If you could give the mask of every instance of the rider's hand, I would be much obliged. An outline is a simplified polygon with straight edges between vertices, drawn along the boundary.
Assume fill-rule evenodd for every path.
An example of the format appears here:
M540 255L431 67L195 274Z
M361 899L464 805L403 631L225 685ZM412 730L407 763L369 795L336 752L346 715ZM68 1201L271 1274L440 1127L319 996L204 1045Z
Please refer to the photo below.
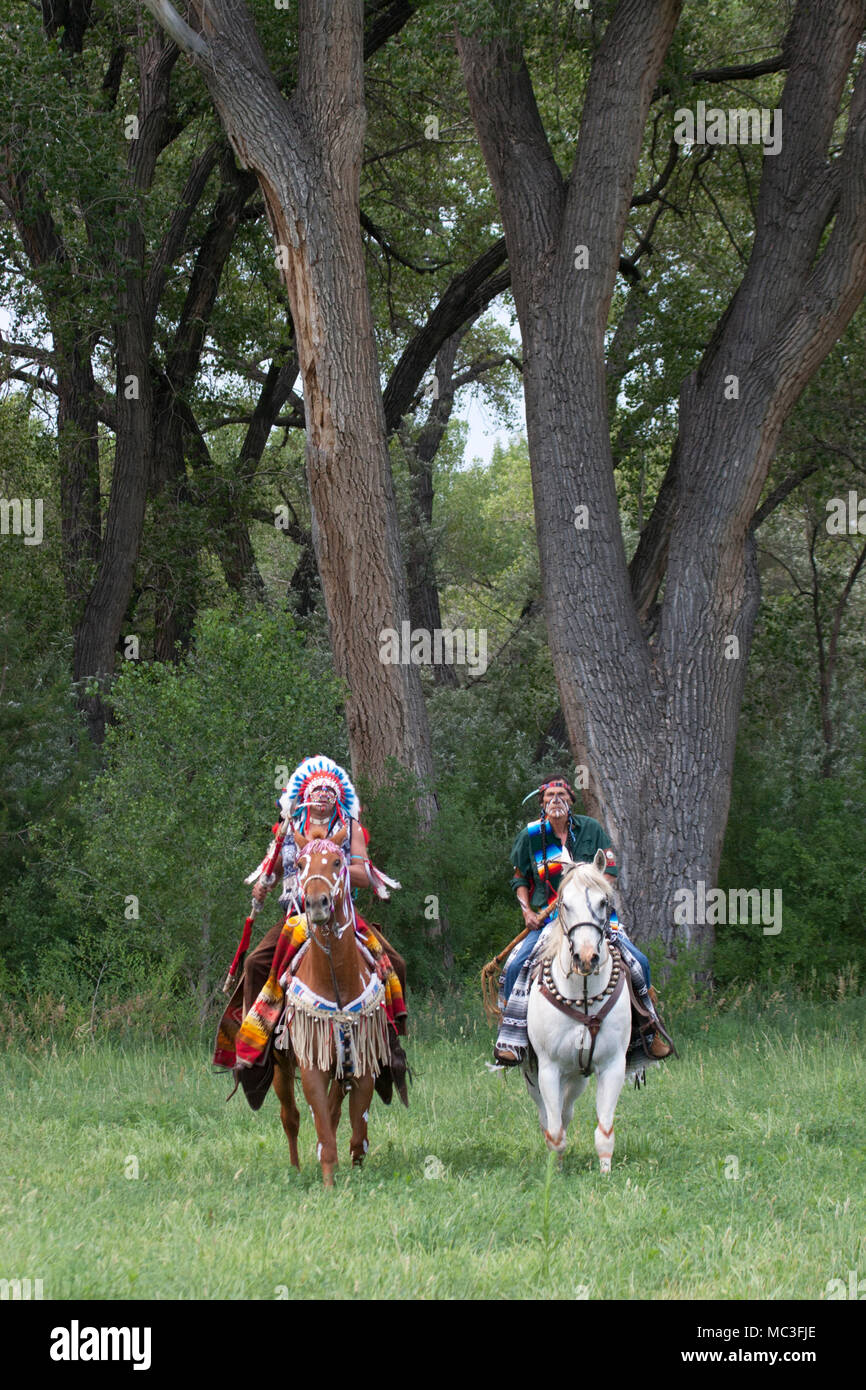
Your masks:
M265 900L268 889L266 885L260 881L253 887L252 894L253 899L261 905Z
M530 930L535 930L541 927L544 921L545 914L533 911L529 911L524 914L524 920L526 927Z

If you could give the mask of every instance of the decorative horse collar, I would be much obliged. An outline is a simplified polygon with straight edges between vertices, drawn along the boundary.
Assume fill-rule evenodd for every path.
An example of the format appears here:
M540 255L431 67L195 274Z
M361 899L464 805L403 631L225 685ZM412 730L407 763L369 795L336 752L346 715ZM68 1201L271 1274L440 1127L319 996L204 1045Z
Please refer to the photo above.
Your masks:
M550 960L545 961L539 986L541 994L559 1010L587 1029L591 1036L591 1043L586 1063L582 1061L583 1047L578 1051L578 1063L584 1076L589 1076L598 1033L602 1022L617 1001L622 991L625 981L621 955L615 946L611 945L610 951L613 964L609 981L605 989L595 996L587 997L587 977L584 977L583 1010L579 1009L574 1002L561 994L552 978ZM606 1001L596 1014L588 1014L588 1007L606 998Z

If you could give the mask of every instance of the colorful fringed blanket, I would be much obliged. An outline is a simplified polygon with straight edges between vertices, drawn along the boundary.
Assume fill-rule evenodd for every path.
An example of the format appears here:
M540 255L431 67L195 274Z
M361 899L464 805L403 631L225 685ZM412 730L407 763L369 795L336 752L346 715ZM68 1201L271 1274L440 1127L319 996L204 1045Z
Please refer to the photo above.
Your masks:
M292 916L284 924L275 951L269 977L247 1015L243 1017L242 986L236 991L219 1027L212 1063L221 1070L255 1066L262 1061L269 1041L283 1013L288 980L308 939L307 923L305 916ZM400 983L378 940L368 925L356 916L356 939L375 959L376 976L384 987L384 1009L379 1009L393 1026L407 1011ZM385 1043L384 1059L389 1056Z
M529 996L533 977L540 955L547 943L549 933L546 929L541 935L531 955L523 964L514 984L510 997L506 1001L502 988L508 963L520 948L520 943L513 949L504 965L500 985L499 1005L501 1014L501 1021L497 1039L497 1046L513 1050L518 1057L522 1057L528 1045L527 1019Z

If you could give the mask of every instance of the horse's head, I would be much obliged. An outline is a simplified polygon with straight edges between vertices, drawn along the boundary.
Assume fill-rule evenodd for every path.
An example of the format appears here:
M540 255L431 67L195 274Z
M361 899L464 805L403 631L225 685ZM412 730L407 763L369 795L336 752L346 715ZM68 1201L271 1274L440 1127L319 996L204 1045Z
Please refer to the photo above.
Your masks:
M348 886L348 873L343 847L349 828L343 825L331 839L314 839L306 841L295 830L294 837L298 852L297 864L301 887L304 895L307 919L312 926L322 927L333 921L336 906L342 902Z
M605 931L613 906L613 891L603 872L606 862L604 852L599 849L592 864L578 863L565 873L561 881L557 900L558 912L557 923L559 930L554 936L551 955L557 955L566 978L575 972L584 976L595 974L606 964L609 955Z

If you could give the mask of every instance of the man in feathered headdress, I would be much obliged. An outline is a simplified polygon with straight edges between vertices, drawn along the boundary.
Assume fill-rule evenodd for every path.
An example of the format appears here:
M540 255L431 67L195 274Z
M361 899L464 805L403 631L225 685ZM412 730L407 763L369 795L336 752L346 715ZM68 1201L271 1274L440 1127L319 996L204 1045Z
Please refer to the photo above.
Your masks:
M235 995L218 1031L214 1061L217 1066L234 1068L239 1061L258 1070L259 1057L253 1062L246 1049L236 1056L235 1047L239 1022L250 1014L270 978L277 948L281 947L280 968L286 969L307 937L296 867L297 850L291 829L293 825L304 840L330 839L340 826L349 826L344 851L348 855L350 884L354 887L371 887L380 899L389 899L389 889L401 886L373 866L367 850L369 835L360 820L361 807L350 778L341 766L321 754L301 762L276 803L282 819L274 829L275 839L262 862L245 881L253 884L254 904L261 905L277 878L275 861L281 840L283 888L280 898L285 917L268 931L254 950L243 956L248 930L239 948L230 976L243 958L243 1001ZM405 962L388 944L377 927L375 932L355 911L356 936L372 955L386 984L386 1005L394 1033L405 1034ZM258 1108L270 1083L270 1067L254 1084L245 1076L244 1090L253 1108ZM392 1041L392 1077L405 1103L405 1057ZM238 1034L243 1044L244 1029Z

